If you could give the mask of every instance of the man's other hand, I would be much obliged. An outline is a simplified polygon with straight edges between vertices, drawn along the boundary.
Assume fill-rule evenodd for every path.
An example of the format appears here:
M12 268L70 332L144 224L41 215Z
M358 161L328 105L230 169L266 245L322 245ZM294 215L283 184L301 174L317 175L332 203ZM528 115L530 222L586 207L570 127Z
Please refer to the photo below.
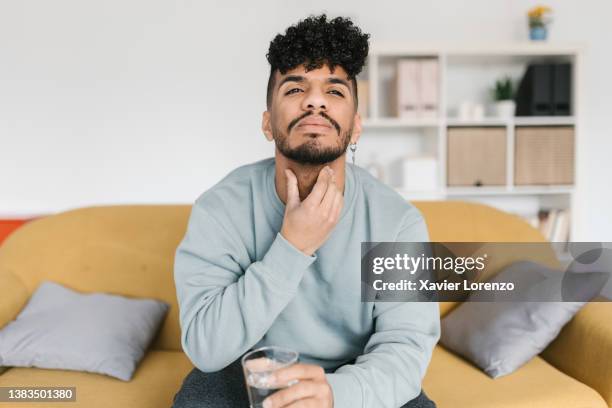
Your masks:
M287 200L284 218L281 231L283 237L299 250L308 255L312 255L326 240L338 221L343 205L343 195L335 183L333 170L327 166L320 171L316 182L311 192L304 200L300 202L297 179L294 173L289 169L285 170L287 182Z
M276 371L270 381L271 385L280 387L294 384L277 392L266 398L263 404L264 408L333 408L333 394L322 367L315 365L298 363Z

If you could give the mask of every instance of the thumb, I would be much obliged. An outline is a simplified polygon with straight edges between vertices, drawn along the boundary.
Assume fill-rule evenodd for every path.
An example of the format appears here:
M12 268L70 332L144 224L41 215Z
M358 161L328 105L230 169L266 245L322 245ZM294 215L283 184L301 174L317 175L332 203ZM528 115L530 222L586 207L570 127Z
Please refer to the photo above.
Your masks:
M289 169L285 169L285 173L287 182L287 198L286 209L290 210L296 207L300 204L299 192L298 188L297 179L294 173Z

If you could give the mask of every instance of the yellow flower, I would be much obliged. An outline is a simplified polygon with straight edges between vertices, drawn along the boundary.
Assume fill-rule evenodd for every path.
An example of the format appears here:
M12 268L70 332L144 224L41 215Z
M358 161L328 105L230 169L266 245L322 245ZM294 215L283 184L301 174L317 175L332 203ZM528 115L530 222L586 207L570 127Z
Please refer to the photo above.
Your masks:
M538 19L542 18L545 14L549 13L553 10L550 7L546 6L537 6L535 7L534 7L528 11L528 15L530 18L534 18Z

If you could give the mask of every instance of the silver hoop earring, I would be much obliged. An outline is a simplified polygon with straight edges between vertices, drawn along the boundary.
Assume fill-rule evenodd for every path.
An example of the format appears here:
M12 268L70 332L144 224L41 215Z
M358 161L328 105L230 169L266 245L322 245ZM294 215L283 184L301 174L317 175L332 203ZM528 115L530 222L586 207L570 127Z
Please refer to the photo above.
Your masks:
M349 146L350 149L352 154L352 164L355 165L355 160L356 152L355 154L357 147L357 143L351 143Z

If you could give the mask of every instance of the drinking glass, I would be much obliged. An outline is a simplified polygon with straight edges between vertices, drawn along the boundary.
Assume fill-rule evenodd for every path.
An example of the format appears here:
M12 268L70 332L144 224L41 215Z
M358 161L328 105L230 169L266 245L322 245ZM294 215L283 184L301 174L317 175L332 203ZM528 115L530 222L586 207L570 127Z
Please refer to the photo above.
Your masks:
M297 362L300 354L295 351L286 348L275 346L266 346L249 352L244 355L241 360L244 374L251 408L262 408L264 399L278 391L293 384L282 385L280 386L270 384L269 379L270 375L281 368L287 367Z

